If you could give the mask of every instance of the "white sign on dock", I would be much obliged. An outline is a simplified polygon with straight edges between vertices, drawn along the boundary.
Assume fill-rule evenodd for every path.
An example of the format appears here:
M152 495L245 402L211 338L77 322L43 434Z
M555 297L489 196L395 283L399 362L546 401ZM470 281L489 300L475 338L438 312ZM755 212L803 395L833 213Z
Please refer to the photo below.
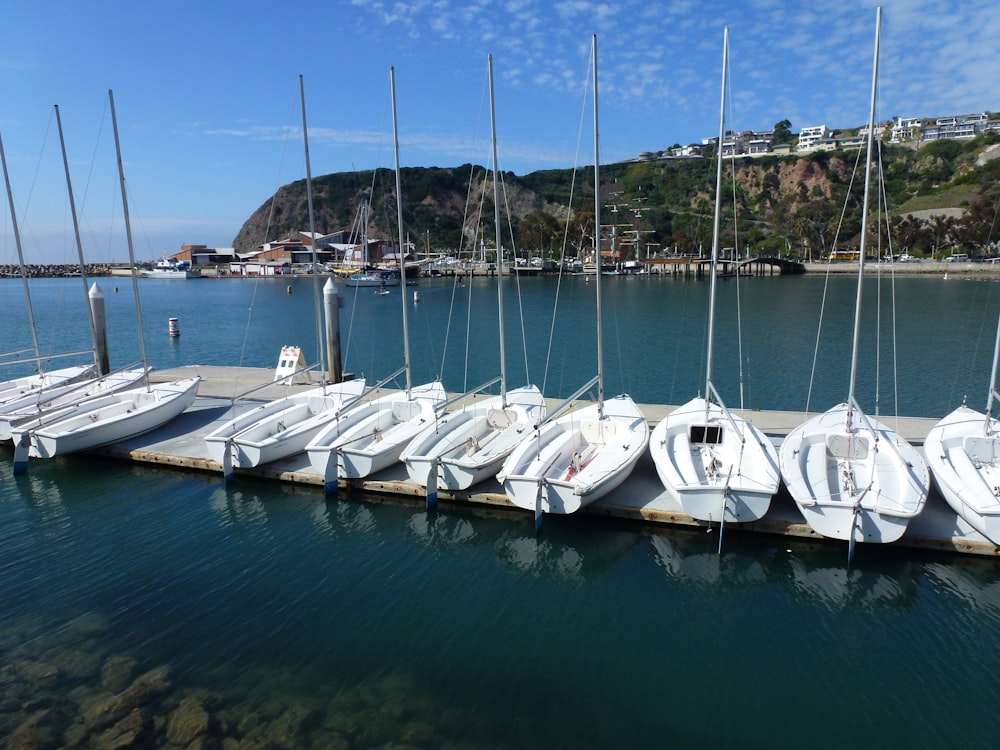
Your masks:
M288 378L292 378L297 372L305 370L306 363L300 347L296 346L282 346L278 364L275 370L274 383ZM301 374L305 381L308 382L308 378L307 373L303 372Z

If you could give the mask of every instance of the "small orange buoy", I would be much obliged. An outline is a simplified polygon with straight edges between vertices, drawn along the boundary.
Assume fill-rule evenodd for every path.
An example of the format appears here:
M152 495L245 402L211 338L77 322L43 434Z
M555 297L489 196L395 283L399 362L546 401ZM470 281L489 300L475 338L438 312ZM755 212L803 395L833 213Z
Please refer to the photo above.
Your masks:
M170 336L179 336L180 332L178 318L174 317L168 318L168 331Z

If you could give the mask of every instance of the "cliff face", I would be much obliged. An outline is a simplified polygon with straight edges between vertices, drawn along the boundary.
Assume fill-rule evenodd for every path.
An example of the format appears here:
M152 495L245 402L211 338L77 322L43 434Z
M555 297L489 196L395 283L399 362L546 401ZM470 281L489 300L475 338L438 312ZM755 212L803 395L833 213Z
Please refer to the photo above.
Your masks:
M738 226L749 242L788 246L793 236L805 244L828 246L838 228L856 232L860 222L856 213L863 187L863 153L835 151L803 156L744 158L725 164L723 223ZM612 164L602 167L602 201L627 221L621 233L640 232L650 246L685 248L709 241L715 177L712 158ZM930 208L963 208L978 198L999 192L1000 161L983 157L998 150L993 138L968 142L935 142L922 148L882 147L881 170L890 214ZM411 241L453 251L468 247L476 236L493 237L492 177L481 166L465 165L451 168L406 168L402 169L404 227ZM394 237L396 233L395 177L391 170L384 170L331 174L313 179L315 229L321 233L354 230L360 236L360 205L369 200L369 237ZM545 170L522 176L502 174L503 222L512 224L518 246L524 218L542 211L561 223L567 218L570 194L578 216L593 210L592 175L584 168L575 174L570 170ZM241 252L248 252L264 242L282 239L309 228L305 180L284 186L248 218L232 243Z

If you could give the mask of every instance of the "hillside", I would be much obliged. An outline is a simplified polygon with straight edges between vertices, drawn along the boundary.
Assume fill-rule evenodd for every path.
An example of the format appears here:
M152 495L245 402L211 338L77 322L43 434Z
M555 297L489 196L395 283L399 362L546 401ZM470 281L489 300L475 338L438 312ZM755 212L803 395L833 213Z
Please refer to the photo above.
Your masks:
M750 245L757 252L810 254L857 243L860 224L861 179L854 177L860 155L858 151L830 151L801 156L741 158L725 167L723 222L725 237L733 237L733 216L737 217L741 248ZM936 141L919 147L882 145L884 199L893 227L894 243L917 254L930 254L949 246L961 246L974 252L984 251L998 237L990 217L1000 196L1000 142L995 135L964 141ZM615 224L619 235L638 237L643 248L688 251L709 245L714 185L713 159L691 159L624 163L602 166L603 224ZM404 225L413 243L452 252L478 244L477 226L488 240L494 236L491 178L482 167L467 165L450 168L403 168ZM518 249L527 253L559 253L571 192L574 203L569 235L571 246L584 244L593 218L593 173L584 168L574 177L573 170L544 170L520 176L504 172L501 185ZM391 170L328 174L313 180L315 227L322 234L353 228L362 201L371 195L369 235L377 238L396 235L395 180ZM305 181L285 185L246 221L232 244L242 253L309 228Z

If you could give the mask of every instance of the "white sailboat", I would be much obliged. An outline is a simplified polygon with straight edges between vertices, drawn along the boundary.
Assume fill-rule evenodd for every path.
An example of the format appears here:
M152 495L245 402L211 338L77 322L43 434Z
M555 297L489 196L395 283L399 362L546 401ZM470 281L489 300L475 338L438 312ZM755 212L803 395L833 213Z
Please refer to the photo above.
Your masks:
M990 382L985 413L980 413L963 404L941 420L930 430L924 442L924 454L935 482L941 494L952 508L976 530L994 544L1000 545L1000 422L992 416L994 402L997 397L996 383L1000 356L1000 318L999 320Z
M865 414L855 399L855 385L858 362L866 242L878 69L881 11L879 7L877 17L860 251L848 400L794 428L783 441L779 453L781 473L789 491L809 525L823 536L849 541L849 559L853 556L855 542L894 542L902 536L910 520L922 510L928 494L929 476L926 464L916 449L890 428Z
M428 506L435 504L437 489L463 490L496 474L506 458L531 429L545 417L545 401L537 386L529 385L507 391L505 343L503 263L498 263L498 315L500 370L500 395L470 403L465 395L466 404L429 424L405 449L400 458L405 465L412 482L425 486ZM502 253L499 178L494 101L493 61L491 54L488 59L493 157L493 190L497 253Z
M0 137L0 161L2 165L21 277L23 283L29 327L33 345L32 350L38 371L34 374L0 381L0 410L4 410L12 404L21 404L57 395L72 387L80 381L95 376L97 371L95 365L79 365L48 371L41 370L42 357L36 330L28 280L14 202L2 139ZM24 354L23 350L13 354Z
M326 492L336 492L340 478L352 479L366 477L397 462L404 448L427 424L431 423L446 400L446 394L440 382L436 381L419 386L412 386L408 317L405 295L400 295L401 300L404 354L405 390L357 405L319 433L306 447L312 472L323 476ZM406 271L402 209L402 190L399 154L394 68L390 68L399 244L399 265L401 284L406 285Z
M179 415L192 404L197 394L200 376L167 383L151 384L142 328L142 320L128 207L126 186L123 168L113 94L108 91L123 204L123 210L135 297L138 333L143 362L144 385L78 402L65 410L59 410L12 428L12 435L15 445L14 472L19 474L27 470L29 457L47 458L62 454L94 448L134 437L156 429ZM61 123L59 123L60 140L63 141Z
M250 468L301 453L312 439L330 424L340 419L343 411L363 394L366 381L362 378L324 385L263 404L231 419L204 437L209 458L221 465L226 482L232 480L234 468ZM312 194L304 88L304 79L299 76L311 236L316 237L313 225ZM321 359L323 350L319 345ZM317 316L317 331L320 324Z
M722 160L721 146L725 133L726 90L728 62L728 26L724 33L722 93L711 268L706 367L705 395L694 399L679 407L656 425L651 434L650 452L660 478L668 492L690 516L696 519L723 524L730 521L743 522L758 520L765 515L779 486L778 454L772 443L749 421L729 411L717 391L712 379L713 353L721 204Z
M374 287L381 293L387 293L386 287L400 286L400 277L394 273L384 269L380 270L374 269L370 266L368 227L369 220L368 213L368 204L365 200L361 210L363 224L362 233L364 251L363 258L363 268L357 272L348 276L344 280L345 285L349 287Z
M629 476L648 444L649 430L645 417L628 395L605 400L604 379L601 274L595 276L597 359L597 375L568 399L538 428L519 444L505 461L497 477L511 502L517 506L535 512L536 529L540 527L543 513L567 514L572 513L604 496L619 486ZM592 40L594 86L595 226L594 251L596 263L600 264L600 194L597 62L597 35ZM592 405L555 417L596 384L598 400Z
M49 387L28 393L20 399L15 399L0 404L0 442L12 439L13 429L41 416L51 416L57 411L68 414L65 410L81 402L100 396L108 395L138 385L146 372L140 368L131 368L54 387Z
M51 395L55 389L68 388L83 380L94 376L96 372L94 365L77 365L59 369L44 371L0 382L0 410L5 410L11 404L21 401L25 398L36 400L43 397L47 394Z

